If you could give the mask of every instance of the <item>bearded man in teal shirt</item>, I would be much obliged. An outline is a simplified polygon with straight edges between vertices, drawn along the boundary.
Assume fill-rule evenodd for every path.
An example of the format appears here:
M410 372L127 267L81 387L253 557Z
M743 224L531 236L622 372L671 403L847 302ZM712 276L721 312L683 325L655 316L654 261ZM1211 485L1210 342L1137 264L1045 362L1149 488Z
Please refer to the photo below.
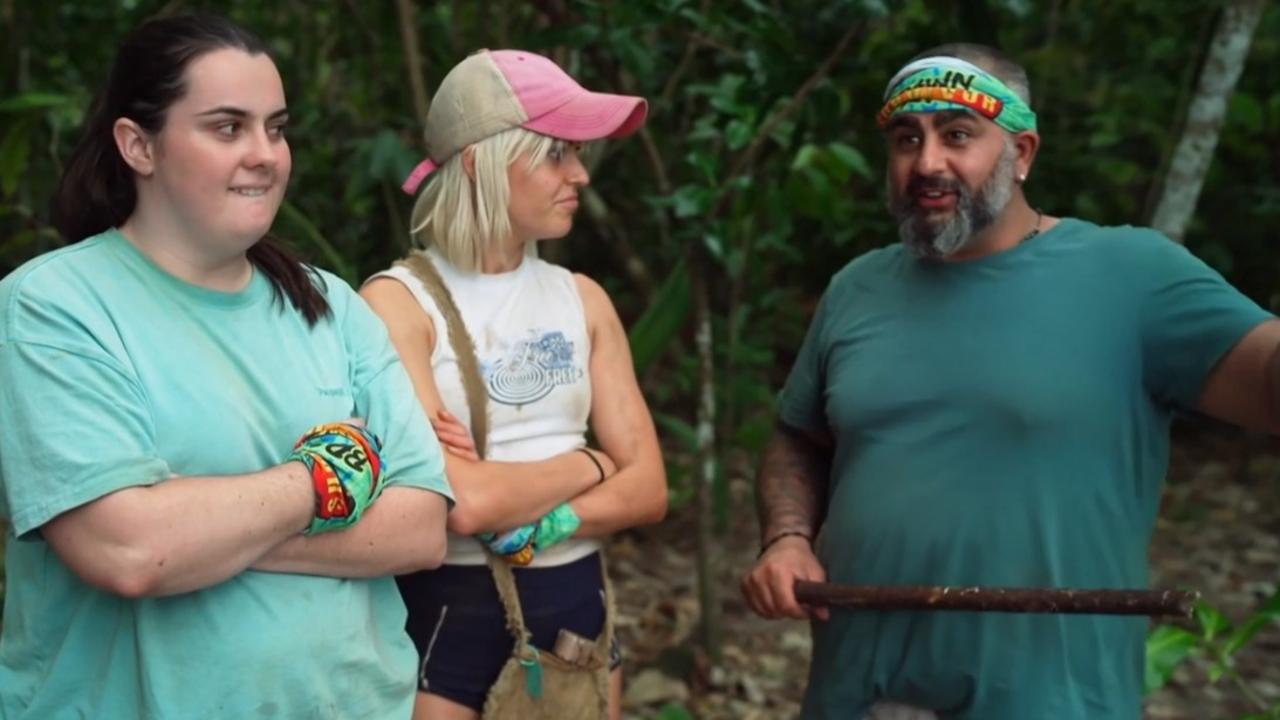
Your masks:
M1145 618L1115 616L843 611L801 606L795 600L794 581L802 579L861 584L1134 588L1148 584L1146 556L1168 460L1170 419L1178 410L1192 410L1271 433L1280 427L1280 323L1180 246L1148 228L1098 226L1079 219L1050 217L1030 207L1022 191L1040 144L1025 71L997 50L973 45L949 45L925 52L890 80L879 117L888 146L887 187L902 242L857 257L832 278L780 397L780 419L757 480L764 550L742 585L749 606L765 617L813 618L814 652L802 716L807 719L1130 720L1140 717Z

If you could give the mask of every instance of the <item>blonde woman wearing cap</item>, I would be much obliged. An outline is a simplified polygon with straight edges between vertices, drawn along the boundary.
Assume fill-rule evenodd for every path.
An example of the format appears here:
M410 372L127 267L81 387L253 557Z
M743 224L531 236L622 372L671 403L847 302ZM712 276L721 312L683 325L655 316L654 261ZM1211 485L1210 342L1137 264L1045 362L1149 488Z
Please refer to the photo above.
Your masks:
M407 193L426 180L413 212L412 233L447 291L473 344L483 384L487 417L473 424L459 360L444 311L420 275L400 264L373 277L361 292L387 324L421 402L449 453L447 472L458 498L449 520L449 553L441 570L402 577L400 587L410 612L409 629L422 657L416 718L475 718L514 645L486 560L486 548L516 565L516 587L534 647L552 652L562 628L590 640L601 634L605 619L604 580L599 558L601 539L620 529L660 521L667 507L666 479L655 430L635 376L625 331L607 294L597 282L536 258L534 243L567 235L589 175L578 155L582 142L629 135L643 123L647 106L642 98L588 92L548 59L532 53L505 50L476 52L451 70L439 88L427 120L426 137L430 155L406 182ZM610 714L617 718L621 684L616 647L611 655ZM588 426L601 449L586 448Z

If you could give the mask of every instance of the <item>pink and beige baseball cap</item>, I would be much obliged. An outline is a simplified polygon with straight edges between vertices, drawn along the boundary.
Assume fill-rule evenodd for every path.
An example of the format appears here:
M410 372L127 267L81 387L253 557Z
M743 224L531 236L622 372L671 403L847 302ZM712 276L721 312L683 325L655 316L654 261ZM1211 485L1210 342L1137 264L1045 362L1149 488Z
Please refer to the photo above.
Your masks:
M551 60L533 53L516 50L481 50L461 61L443 79L429 109L425 133L428 155L411 173L401 187L406 192L413 195L427 176L464 147L506 130L518 127L564 140L579 142L627 136L641 127L647 115L647 102L641 97L591 92L581 86Z

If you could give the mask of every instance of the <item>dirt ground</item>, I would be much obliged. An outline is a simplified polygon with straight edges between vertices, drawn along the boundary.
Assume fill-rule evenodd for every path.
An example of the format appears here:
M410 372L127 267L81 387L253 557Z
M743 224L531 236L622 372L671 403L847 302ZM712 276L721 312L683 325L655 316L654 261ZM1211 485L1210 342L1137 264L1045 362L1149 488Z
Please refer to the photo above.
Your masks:
M692 508L676 511L662 526L620 536L611 547L611 572L619 593L619 633L625 646L627 685L624 716L631 719L778 720L796 718L808 668L810 641L807 623L796 621L763 621L748 612L737 591L738 578L754 559L756 538L746 478L731 483L739 511L721 547L728 549L719 569L724 615L724 661L714 666L695 648L699 623ZM1170 476L1150 553L1153 587L1191 587L1237 622L1271 593L1280 577L1280 443L1245 439L1230 429L1178 426ZM1198 660L1182 665L1169 685L1148 697L1144 716L1151 720L1225 720L1258 711L1255 702L1280 703L1280 623L1273 623L1238 655L1237 667L1256 697L1253 701L1228 680L1209 683L1206 664Z

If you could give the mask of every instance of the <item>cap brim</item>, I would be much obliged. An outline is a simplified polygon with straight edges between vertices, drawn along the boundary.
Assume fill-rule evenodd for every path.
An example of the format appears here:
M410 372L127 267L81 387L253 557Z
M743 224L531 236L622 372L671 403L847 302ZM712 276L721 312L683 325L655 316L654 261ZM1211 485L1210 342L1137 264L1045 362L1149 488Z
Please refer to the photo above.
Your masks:
M584 92L577 95L568 102L547 113L521 124L526 129L561 139L582 142L608 138L618 138L632 134L642 126L647 116L647 103L644 98L603 93Z

